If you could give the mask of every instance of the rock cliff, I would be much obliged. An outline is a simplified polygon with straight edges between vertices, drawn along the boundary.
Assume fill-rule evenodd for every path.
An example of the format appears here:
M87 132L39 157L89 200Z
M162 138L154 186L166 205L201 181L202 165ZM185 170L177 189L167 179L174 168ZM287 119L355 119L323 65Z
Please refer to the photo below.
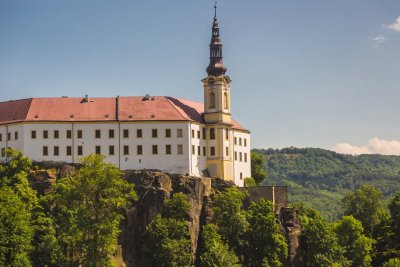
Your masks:
M163 212L163 205L165 200L171 198L173 194L181 192L187 195L191 208L188 214L188 227L191 239L191 244L193 255L196 255L201 226L212 221L212 210L214 195L230 187L235 185L231 182L213 178L202 178L184 175L164 173L156 170L145 170L133 171L125 171L125 179L130 182L135 184L135 189L139 197L138 201L132 204L125 212L125 219L120 223L121 233L119 240L119 246L113 258L117 266L150 266L142 251L143 235L147 226L155 217L159 213ZM301 228L299 224L297 211L284 207L279 207L276 214L282 230L288 240L289 248L289 258L286 266L302 266L301 261L301 250L300 241ZM62 177L73 176L75 172L75 167L68 165L36 170L32 170L29 174L29 181L32 187L37 190L39 194L43 194L49 190L51 186L58 178Z

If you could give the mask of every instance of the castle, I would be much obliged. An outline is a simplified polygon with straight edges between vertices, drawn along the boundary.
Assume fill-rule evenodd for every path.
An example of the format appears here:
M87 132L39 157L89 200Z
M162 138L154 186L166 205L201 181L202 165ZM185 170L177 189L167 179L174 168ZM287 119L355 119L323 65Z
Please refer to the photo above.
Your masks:
M33 161L41 162L46 161L73 163L79 162L79 157L94 153L106 155L106 161L116 164L121 169L157 169L172 173L185 173L196 176L218 177L234 181L236 185L243 186L243 179L251 176L250 159L250 132L231 118L231 105L230 78L225 74L227 70L222 59L222 45L217 17L215 11L210 48L210 61L206 71L208 76L202 80L204 91L204 103L200 103L168 96L144 96L99 98L86 96L82 98L63 97L59 98L32 98L0 102L0 162L7 162L5 148L21 149Z

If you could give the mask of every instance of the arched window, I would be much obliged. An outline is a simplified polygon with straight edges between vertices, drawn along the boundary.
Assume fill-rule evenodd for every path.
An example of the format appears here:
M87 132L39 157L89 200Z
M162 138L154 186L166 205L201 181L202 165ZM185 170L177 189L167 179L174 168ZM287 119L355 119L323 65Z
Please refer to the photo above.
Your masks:
M214 128L210 128L210 139L215 139L215 129Z
M228 109L228 95L226 91L224 94L224 109Z
M213 92L210 93L209 104L209 108L215 108L215 93Z

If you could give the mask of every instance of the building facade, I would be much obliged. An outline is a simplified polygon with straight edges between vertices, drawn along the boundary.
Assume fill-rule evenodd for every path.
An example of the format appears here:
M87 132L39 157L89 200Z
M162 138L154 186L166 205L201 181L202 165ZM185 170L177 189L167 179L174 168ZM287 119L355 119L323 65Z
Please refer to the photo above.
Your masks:
M222 46L217 18L215 14L212 29L212 36L210 46L210 62L207 68L207 77L203 79L204 103L200 103L173 97L159 96L100 98L85 97L81 98L62 97L58 98L36 98L16 100L0 103L0 162L8 161L4 152L6 148L20 149L33 161L41 162L45 161L77 163L80 157L93 153L104 154L108 162L113 163L123 170L130 169L157 169L172 173L183 173L197 176L216 177L234 181L238 186L243 186L243 179L251 176L250 161L250 132L231 118L230 85L231 79L225 74L227 69L222 62Z

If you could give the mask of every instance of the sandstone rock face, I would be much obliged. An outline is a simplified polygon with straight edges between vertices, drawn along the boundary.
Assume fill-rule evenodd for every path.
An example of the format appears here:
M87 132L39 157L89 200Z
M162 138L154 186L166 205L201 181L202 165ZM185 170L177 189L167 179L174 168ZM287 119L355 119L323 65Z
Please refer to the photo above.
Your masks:
M51 187L54 183L56 183L57 178L52 171L46 170L32 170L29 172L28 179L29 183L32 188L37 191L39 195L44 195Z

